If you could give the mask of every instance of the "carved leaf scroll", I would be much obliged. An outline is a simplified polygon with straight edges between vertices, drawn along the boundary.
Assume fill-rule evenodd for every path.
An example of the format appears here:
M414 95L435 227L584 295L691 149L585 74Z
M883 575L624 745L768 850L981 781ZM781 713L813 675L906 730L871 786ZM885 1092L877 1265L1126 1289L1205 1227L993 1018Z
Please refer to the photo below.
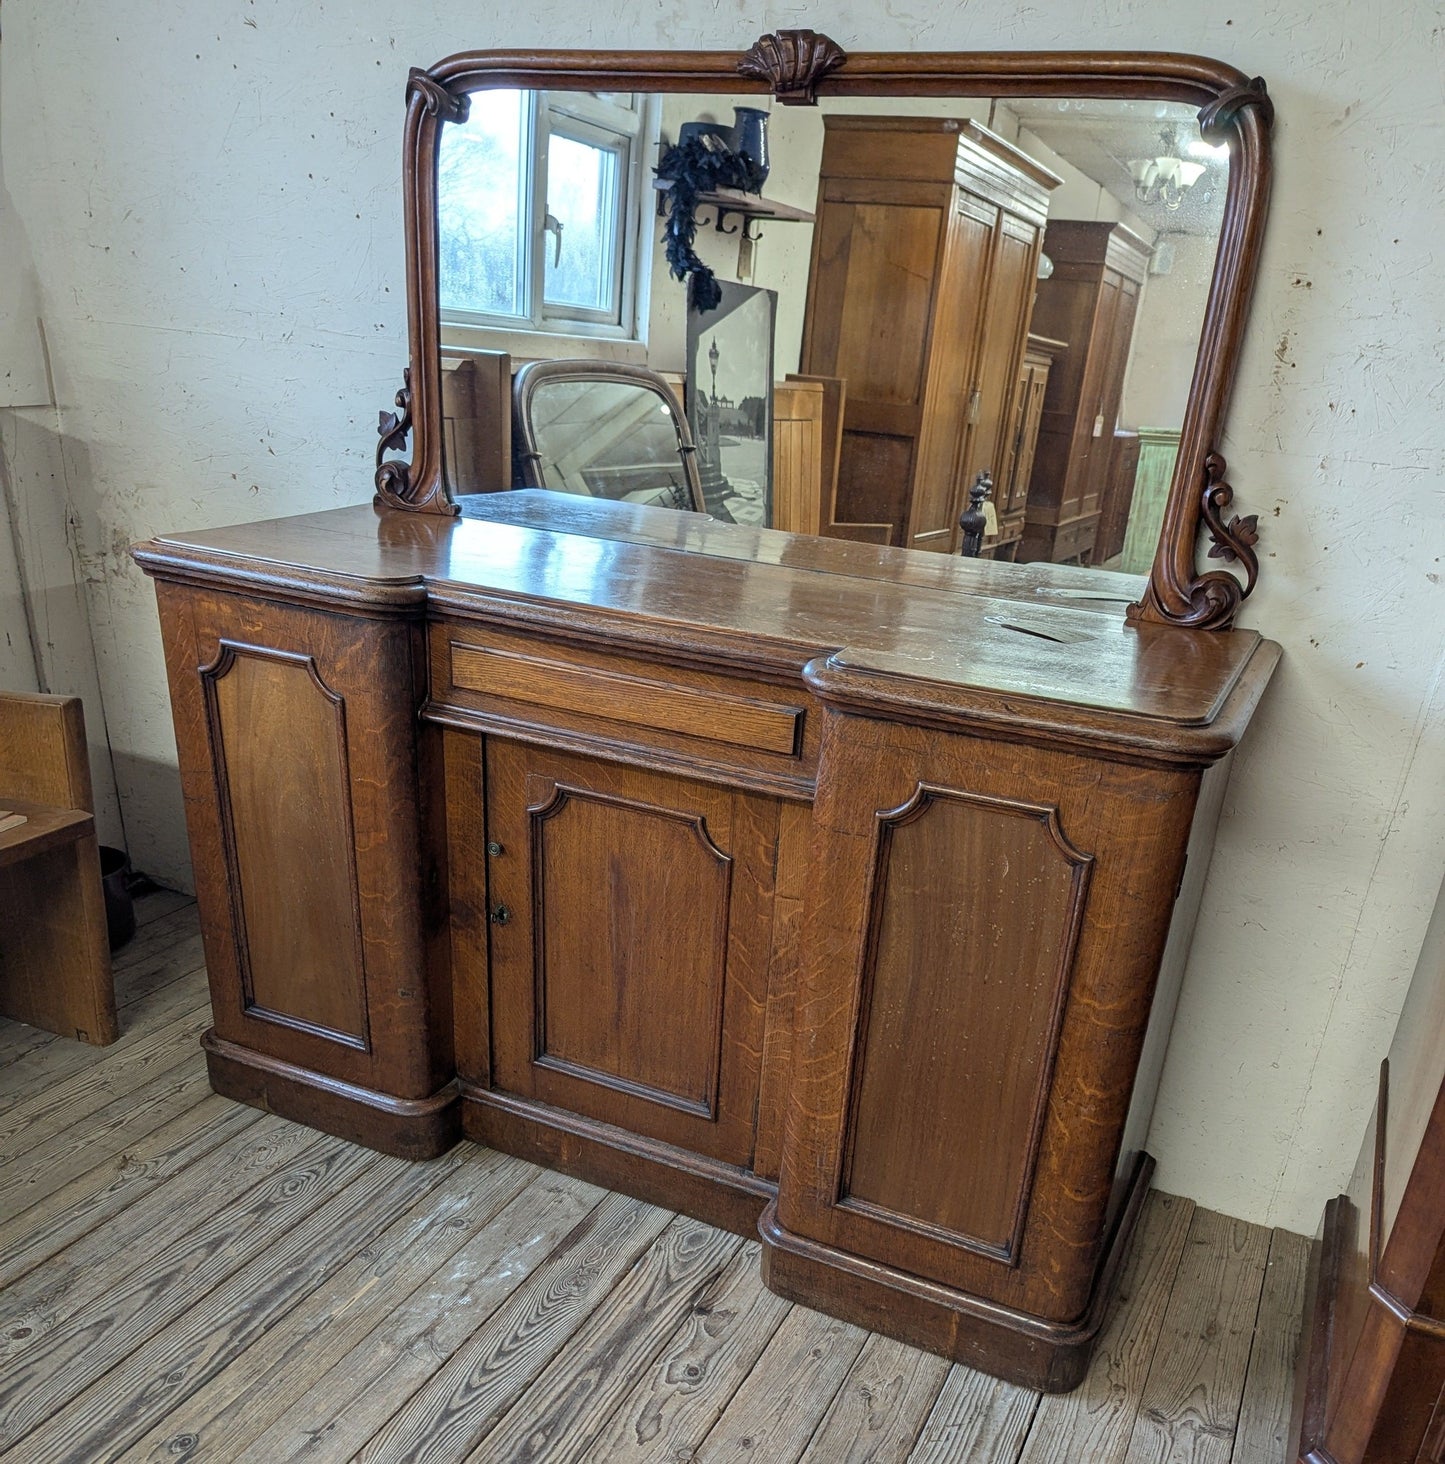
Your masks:
M742 77L768 82L778 103L788 105L815 105L818 81L845 63L847 54L832 40L809 29L793 29L764 34L739 61L737 69Z
M396 412L383 411L379 413L375 482L378 497L392 507L412 507L409 497L410 479L410 464L406 461L385 458L388 452L405 450L412 423L411 369L404 369L404 384L395 397Z

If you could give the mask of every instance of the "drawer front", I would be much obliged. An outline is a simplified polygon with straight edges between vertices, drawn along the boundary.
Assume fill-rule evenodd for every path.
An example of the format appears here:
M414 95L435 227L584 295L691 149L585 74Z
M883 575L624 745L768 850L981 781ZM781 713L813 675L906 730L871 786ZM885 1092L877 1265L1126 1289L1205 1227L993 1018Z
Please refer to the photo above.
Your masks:
M650 766L660 764L701 776L719 776L774 791L808 791L816 769L816 743L804 688L579 648L524 634L442 624L432 627L432 717L569 749L593 751Z
M1053 558L1055 562L1061 563L1069 561L1091 550L1095 540L1098 520L1097 516L1070 522L1060 527L1055 538Z

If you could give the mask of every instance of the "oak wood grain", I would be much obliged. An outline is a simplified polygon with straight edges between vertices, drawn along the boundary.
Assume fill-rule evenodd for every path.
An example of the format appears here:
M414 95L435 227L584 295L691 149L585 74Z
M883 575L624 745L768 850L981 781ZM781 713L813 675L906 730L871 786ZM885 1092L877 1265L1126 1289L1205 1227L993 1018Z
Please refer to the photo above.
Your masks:
M488 901L508 915L491 932L491 1082L495 1087L745 1168L751 1156L766 1008L777 805L742 793L489 738L486 751L487 828L503 852L487 859ZM458 983L464 1003L484 1000L471 972ZM478 1070L478 1054L464 1049L458 1055L465 1078Z
M588 672L552 659L453 643L451 659L452 681L459 687L551 709L561 708L646 727L656 727L702 738L792 756L797 749L802 715L800 709L766 704L719 692L698 692L653 679L594 668Z
M286 565L335 608L345 585L365 604L382 604L390 587L405 585L414 599L407 611L486 613L515 624L564 624L573 638L591 634L617 652L686 654L753 667L796 670L816 655L845 647L851 657L891 657L910 673L1012 700L1014 718L1046 717L1055 703L1077 724L1080 706L1120 718L1145 717L1156 736L1208 719L1259 641L1254 631L1207 637L1163 625L1125 628L1118 603L1109 614L1077 608L1050 579L1029 581L1030 620L1085 639L1058 642L1010 630L989 616L1008 618L1018 602L950 587L925 588L789 565L791 536L779 535L770 557L723 557L706 552L707 527L687 528L677 551L490 520L444 520L343 509L192 535L172 535L135 551L154 575L288 594L278 578Z

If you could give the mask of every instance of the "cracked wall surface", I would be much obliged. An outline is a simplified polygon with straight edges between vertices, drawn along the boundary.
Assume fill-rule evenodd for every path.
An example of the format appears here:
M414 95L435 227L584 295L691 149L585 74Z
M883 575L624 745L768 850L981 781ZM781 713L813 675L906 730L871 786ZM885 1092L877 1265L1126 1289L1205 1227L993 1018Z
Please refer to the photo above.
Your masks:
M24 513L49 515L85 592L127 837L138 864L165 879L186 879L185 837L153 595L125 550L143 536L367 501L376 410L390 405L406 357L399 168L405 70L461 48L516 46L745 48L765 28L814 24L854 49L1130 48L1201 52L1266 77L1278 108L1276 191L1251 330L1224 443L1240 512L1261 514L1263 582L1243 618L1283 643L1286 658L1233 775L1151 1139L1162 1187L1247 1219L1309 1231L1350 1166L1441 875L1445 512L1445 351L1441 330L1445 49L1438 6L1417 0L1373 7L1333 0L1206 8L1176 0L837 4L824 14L789 5L543 0L523 9L443 0L315 6L250 0L7 0L0 58L0 138L6 186L31 241L55 387L54 427L0 410L12 486Z

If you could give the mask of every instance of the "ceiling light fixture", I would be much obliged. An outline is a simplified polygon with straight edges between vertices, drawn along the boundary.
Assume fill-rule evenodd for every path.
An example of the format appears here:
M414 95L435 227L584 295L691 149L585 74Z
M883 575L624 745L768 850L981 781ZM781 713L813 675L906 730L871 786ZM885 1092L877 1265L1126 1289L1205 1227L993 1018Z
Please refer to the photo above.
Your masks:
M1206 163L1181 159L1177 128L1165 128L1159 133L1163 151L1159 157L1132 159L1127 166L1134 181L1136 200L1142 204L1161 204L1171 211L1178 210L1188 192L1207 171Z

